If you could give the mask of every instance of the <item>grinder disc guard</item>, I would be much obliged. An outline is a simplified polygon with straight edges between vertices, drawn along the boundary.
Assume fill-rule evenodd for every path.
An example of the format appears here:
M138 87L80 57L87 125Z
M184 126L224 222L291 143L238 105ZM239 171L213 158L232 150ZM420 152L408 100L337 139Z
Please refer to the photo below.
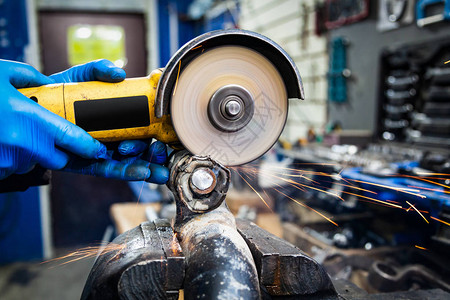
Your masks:
M288 110L287 91L282 77L275 66L265 57L252 49L241 46L232 45L216 47L205 51L190 62L179 75L171 99L171 117L174 128L181 142L192 154L208 156L227 166L233 166L247 163L259 157L269 150L279 137L285 125Z

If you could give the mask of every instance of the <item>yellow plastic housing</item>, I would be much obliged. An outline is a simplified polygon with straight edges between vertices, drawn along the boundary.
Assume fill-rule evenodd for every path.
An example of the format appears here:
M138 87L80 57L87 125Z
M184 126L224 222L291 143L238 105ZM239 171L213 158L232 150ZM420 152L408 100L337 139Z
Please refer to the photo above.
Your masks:
M161 118L156 118L155 113L155 100L157 87L162 71L159 69L153 71L150 75L146 77L127 79L118 83L110 83L94 81L88 82L55 84L32 88L20 89L21 93L35 101L40 105L54 113L77 125L75 114L74 102L81 101L86 101L141 96L146 96L148 100L148 112L150 121L148 126L105 130L88 131L89 134L100 141L119 141L129 139L134 139L155 138L167 144L176 144L179 142L175 132L172 126L171 120L169 115L165 115Z

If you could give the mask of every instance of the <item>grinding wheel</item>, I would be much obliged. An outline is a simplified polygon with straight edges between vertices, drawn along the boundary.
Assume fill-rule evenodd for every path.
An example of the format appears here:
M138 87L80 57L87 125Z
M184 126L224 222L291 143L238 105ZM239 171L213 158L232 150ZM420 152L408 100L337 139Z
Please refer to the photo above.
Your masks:
M265 57L259 53L247 47L232 45L212 48L205 51L190 62L183 70L177 79L171 100L170 112L174 128L182 144L194 155L207 155L228 167L247 163L259 157L271 148L281 134L285 124L288 110L287 93L283 79L275 66Z

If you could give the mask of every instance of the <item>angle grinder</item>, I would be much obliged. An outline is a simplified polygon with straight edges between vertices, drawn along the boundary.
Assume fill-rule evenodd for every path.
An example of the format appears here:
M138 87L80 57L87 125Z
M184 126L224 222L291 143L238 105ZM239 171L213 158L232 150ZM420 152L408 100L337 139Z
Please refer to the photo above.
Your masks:
M208 156L226 166L241 165L258 158L271 148L280 136L286 122L289 98L304 99L304 94L300 75L293 61L281 47L268 38L253 32L234 29L214 31L204 34L185 44L171 59L165 68L155 70L147 77L126 79L120 83L90 82L55 84L18 90L23 94L52 112L79 126L100 141L117 141L131 139L155 138L172 146L182 146L195 155Z

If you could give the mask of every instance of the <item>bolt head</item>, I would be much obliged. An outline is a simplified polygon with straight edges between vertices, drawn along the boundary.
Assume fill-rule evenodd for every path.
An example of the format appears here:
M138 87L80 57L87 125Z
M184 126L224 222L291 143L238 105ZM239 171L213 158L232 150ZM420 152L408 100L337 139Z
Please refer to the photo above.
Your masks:
M206 191L210 190L213 185L215 181L215 176L213 172L205 168L199 168L194 171L191 176L191 181L192 185L200 191Z

